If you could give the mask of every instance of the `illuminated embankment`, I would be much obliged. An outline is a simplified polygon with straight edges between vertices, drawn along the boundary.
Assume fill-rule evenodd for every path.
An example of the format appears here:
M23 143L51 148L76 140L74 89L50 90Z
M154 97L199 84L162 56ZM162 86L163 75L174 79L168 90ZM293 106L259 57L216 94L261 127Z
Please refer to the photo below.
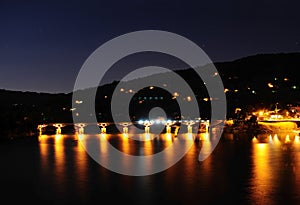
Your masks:
M286 131L292 131L297 129L297 123L295 122L287 122L281 121L275 122L277 121L273 121L271 122L258 122L259 124L275 133Z

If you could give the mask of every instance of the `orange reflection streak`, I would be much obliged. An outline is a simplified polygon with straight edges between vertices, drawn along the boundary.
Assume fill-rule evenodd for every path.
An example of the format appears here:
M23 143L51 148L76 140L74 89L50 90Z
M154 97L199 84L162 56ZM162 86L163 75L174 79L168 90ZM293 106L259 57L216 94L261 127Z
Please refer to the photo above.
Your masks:
M168 133L164 133L166 134L162 134L161 133L160 138L164 143L166 145L164 147L166 148L170 146L173 142L173 139L172 134Z
M108 144L109 142L107 140L107 134L102 133L99 138L100 140L100 154L107 154L108 146L107 142Z
M206 140L203 140L202 143L201 152L203 155L207 155L211 152L212 146L211 142L209 138L209 134L207 133L205 133L205 136L204 136Z
M125 154L130 154L130 139L128 138L128 134L122 134L122 139L121 144L122 148L122 152L127 153Z
M147 140L145 141L144 142L144 155L152 155L153 153L153 149L152 140Z
M64 139L63 135L59 134L56 134L55 137L54 141L55 143L54 149L54 153L55 171L54 172L56 176L56 179L58 186L62 186L64 184L65 176L65 162L64 143ZM58 187L61 188L63 191L63 187Z
M200 133L199 136L200 140L205 141L209 140L209 133Z
M145 138L142 140L147 141L151 140L151 136L150 133L145 133L143 137Z
M256 202L263 204L268 204L266 200L271 193L275 184L276 180L271 168L269 154L270 149L269 148L269 144L265 143L257 143L253 144L253 151L254 149L253 156L253 173L254 175L251 181L253 187L257 187L252 191L253 196L250 196L254 198Z
M48 147L49 145L47 144L48 138L48 136L44 135L40 135L38 139L39 141L40 154L42 163L42 169L43 169L47 170L49 165L48 160L49 153L48 152Z
M81 190L80 193L81 195L85 195L87 192L86 175L87 177L87 163L88 159L86 151L84 147L84 145L86 145L87 136L83 134L78 134L77 137L79 139L77 145L77 151L74 156L75 157L76 169L76 180L78 184L79 189Z
M110 144L109 140L108 142L109 136L110 135L103 133L101 135L100 133L99 140L99 146L100 152L98 153L102 156L100 156L103 161L104 164L108 164L111 159L109 158L112 157L108 154L110 154L108 151L109 146L108 148L109 145L110 147L109 142Z
M264 143L259 143L255 145L254 146L254 158L255 174L256 178L261 180L263 183L263 181L267 181L269 178L269 172L268 159L267 161L268 155L267 157L268 151L268 147L267 149L268 144Z

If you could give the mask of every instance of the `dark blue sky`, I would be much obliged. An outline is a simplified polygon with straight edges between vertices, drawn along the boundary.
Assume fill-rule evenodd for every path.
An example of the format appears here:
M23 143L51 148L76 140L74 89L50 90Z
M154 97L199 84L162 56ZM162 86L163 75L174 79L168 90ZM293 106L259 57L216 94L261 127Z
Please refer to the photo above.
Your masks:
M300 15L299 11L300 5L299 1L255 0L241 1L237 0L223 1L212 0L208 1L168 0L135 0L127 1L123 0L97 1L46 1L0 0L0 88L7 89L46 92L70 92L73 87L77 74L87 57L102 44L112 38L128 32L147 29L165 30L185 36L199 45L209 56L215 62L228 61L242 57L262 53L272 53L300 51Z

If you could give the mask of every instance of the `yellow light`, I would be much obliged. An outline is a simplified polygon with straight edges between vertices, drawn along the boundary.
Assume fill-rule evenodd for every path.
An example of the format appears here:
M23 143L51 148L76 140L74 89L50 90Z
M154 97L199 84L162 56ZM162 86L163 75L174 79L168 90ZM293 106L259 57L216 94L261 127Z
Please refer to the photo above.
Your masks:
M224 93L229 92L229 89L225 88L224 91Z
M155 88L152 86L150 86L151 91L153 89Z
M236 114L238 112L241 111L241 108L236 108L235 111Z
M180 95L176 92L174 92L173 96L176 97L178 97Z
M80 100L76 100L75 102L76 104L80 104L84 101Z
M285 142L286 143L290 143L291 141L289 135L286 135Z
M259 114L259 116L263 116L264 112L262 111L260 111Z
M202 100L207 101L209 100L209 98L205 98Z
M124 88L122 88L121 87L120 92L124 92Z
M268 83L268 87L271 88L273 88L274 87L272 83Z
M299 136L297 134L295 137L295 143L299 143Z
M274 137L274 141L275 143L279 143L280 141L277 134L275 134Z
M189 102L193 99L189 96L187 98L188 103Z

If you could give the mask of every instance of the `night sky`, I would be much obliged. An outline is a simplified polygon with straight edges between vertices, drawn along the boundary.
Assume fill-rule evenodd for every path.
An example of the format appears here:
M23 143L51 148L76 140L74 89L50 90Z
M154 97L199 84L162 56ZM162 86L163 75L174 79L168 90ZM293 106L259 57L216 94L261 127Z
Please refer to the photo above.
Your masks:
M103 43L113 38L128 32L147 29L163 30L173 32L188 38L198 44L214 62L228 61L247 56L263 53L296 52L300 51L300 2L296 0L292 1L264 0L253 0L241 1L237 0L223 1L212 0L208 1L168 0L142 0L78 1L74 0L66 1L48 1L0 0L0 88L12 90L47 92L55 93L60 92L68 92L72 90L78 72L84 62L91 53Z

